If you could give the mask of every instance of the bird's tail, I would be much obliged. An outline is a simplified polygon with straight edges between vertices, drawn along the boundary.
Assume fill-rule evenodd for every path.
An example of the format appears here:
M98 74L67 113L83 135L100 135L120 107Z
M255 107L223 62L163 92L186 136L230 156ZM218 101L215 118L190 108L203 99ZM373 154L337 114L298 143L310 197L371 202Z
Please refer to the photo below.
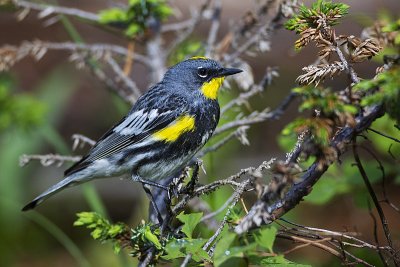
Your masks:
M54 194L68 187L73 186L79 183L74 175L65 178L59 182L48 189L33 200L22 208L22 211L27 211L33 209L40 204L45 200Z

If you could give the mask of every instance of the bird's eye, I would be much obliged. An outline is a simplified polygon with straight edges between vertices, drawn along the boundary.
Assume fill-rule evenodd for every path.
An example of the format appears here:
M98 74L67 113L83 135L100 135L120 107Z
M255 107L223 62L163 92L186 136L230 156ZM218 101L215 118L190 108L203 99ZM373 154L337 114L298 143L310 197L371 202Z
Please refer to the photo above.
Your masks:
M197 70L198 77L199 76L202 78L206 78L208 75L208 70L202 67L199 67Z

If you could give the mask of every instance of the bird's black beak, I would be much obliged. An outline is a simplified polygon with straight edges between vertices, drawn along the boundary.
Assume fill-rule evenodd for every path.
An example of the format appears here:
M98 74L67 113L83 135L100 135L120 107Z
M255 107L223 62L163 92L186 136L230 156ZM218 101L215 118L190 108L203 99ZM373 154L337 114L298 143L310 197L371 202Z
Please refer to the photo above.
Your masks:
M217 76L219 77L223 77L233 75L238 73L243 72L243 70L235 68L223 68L219 70Z

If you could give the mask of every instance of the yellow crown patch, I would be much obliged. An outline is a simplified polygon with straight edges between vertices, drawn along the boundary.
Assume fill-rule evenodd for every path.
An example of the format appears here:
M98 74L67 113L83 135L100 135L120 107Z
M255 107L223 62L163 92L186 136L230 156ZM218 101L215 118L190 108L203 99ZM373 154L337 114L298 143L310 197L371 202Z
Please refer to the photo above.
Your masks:
M192 60L201 59L207 60L209 58L202 56L195 56L188 59Z

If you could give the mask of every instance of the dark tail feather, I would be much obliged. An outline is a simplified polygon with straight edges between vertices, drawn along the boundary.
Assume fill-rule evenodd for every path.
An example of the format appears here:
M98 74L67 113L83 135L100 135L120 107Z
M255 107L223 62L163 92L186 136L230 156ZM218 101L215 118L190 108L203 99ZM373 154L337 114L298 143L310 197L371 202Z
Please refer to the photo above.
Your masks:
M22 211L27 211L33 209L38 205L45 199L42 198L37 198L39 199L35 199L26 205L22 208Z
M68 177L62 180L48 189L29 203L22 208L22 211L27 211L33 209L40 204L45 200L59 191L60 191L66 188L77 184L78 182L73 180L75 180L73 176L72 177Z

